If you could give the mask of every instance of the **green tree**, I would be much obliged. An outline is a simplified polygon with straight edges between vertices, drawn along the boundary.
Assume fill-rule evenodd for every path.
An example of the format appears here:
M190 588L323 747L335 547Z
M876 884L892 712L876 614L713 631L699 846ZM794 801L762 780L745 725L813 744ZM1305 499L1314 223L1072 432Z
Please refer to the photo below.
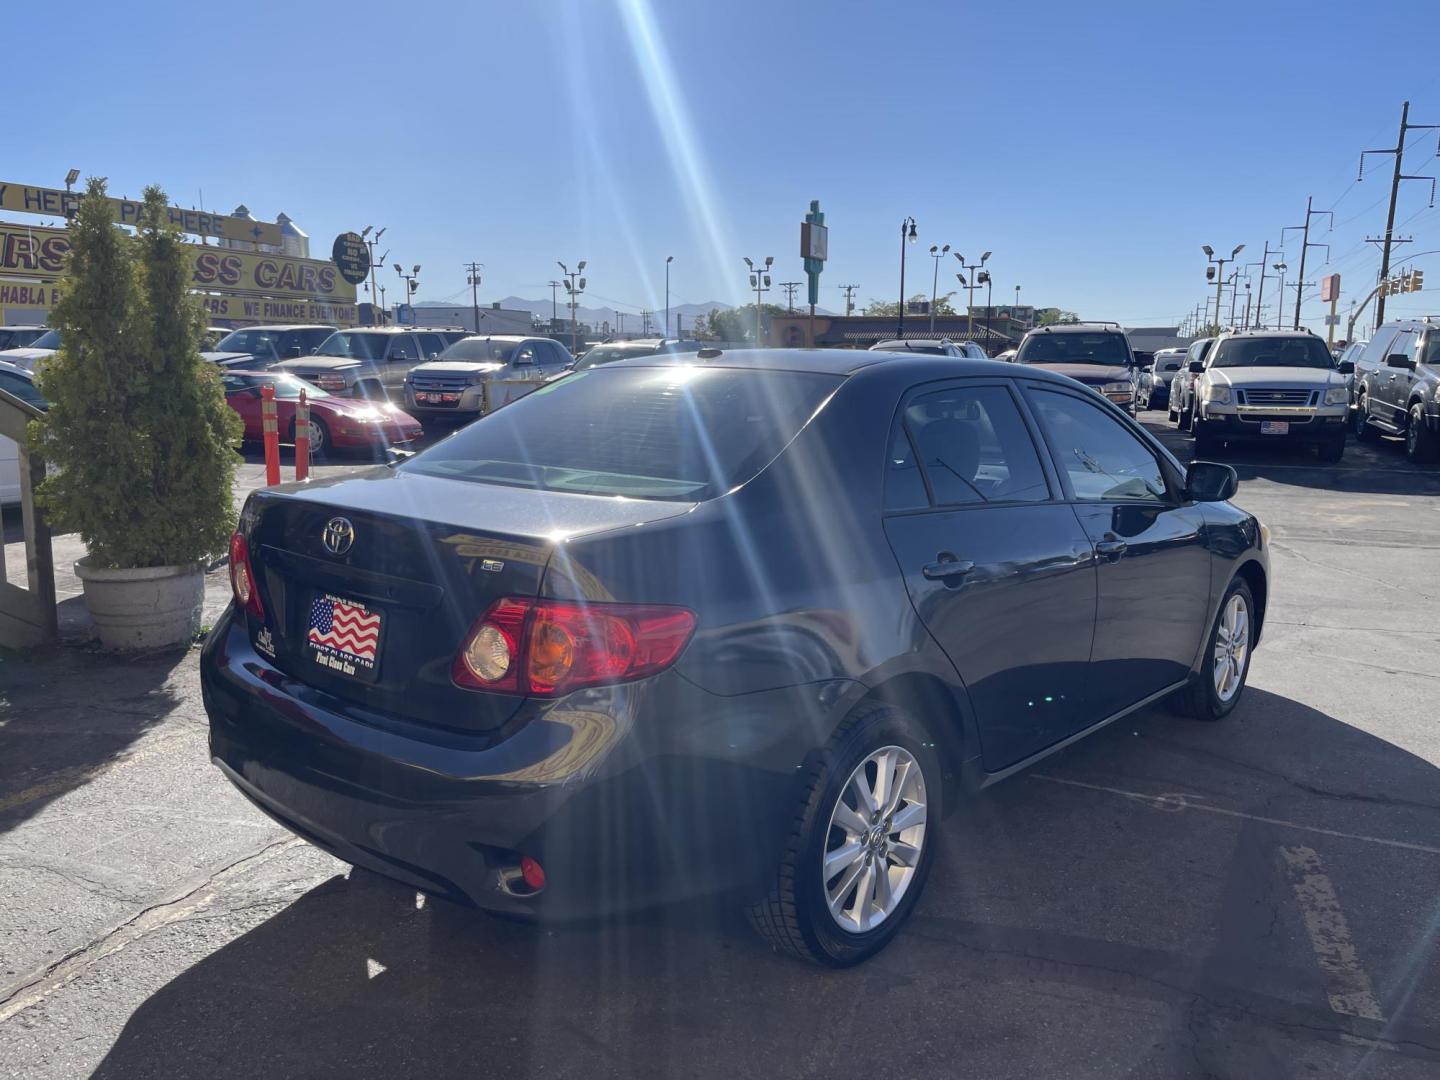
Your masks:
M1036 313L1037 325L1072 325L1080 322L1079 316L1074 312L1052 307L1037 309Z
M714 309L708 314L702 334L698 320L696 326L697 336L707 340L713 340L737 342L754 340L756 307L753 303L744 306L727 310ZM773 304L762 304L760 308L761 324L761 340L768 340L771 320L774 316L786 314L785 309Z
M866 315L898 317L898 304L894 302L885 302L872 299L864 309ZM952 316L958 314L952 302L955 293L951 292L936 297L934 307L937 316ZM908 304L927 303L930 299L929 294L917 293L909 298Z
M45 418L32 424L31 440L56 468L39 489L42 503L56 525L79 532L97 566L140 567L193 564L224 552L234 522L233 486L236 458L232 446L242 432L238 415L226 405L217 369L199 356L202 309L190 292L191 256L168 217L168 201L158 186L146 188L138 232L132 237L112 223L104 180L91 178L70 230L71 249L52 321L62 336L62 348L38 371L39 386L51 405Z

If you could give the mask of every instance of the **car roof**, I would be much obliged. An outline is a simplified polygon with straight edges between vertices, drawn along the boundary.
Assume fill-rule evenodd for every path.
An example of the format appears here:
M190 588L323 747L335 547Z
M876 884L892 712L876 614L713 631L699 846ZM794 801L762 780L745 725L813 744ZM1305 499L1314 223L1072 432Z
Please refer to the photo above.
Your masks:
M744 370L769 370L849 376L863 371L892 370L899 376L936 379L970 376L1032 377L1067 382L1064 378L1040 369L1017 370L1016 365L996 360L963 358L914 352L894 352L846 349L803 349L751 348L731 350L707 349L701 351L719 355L701 357L698 353L659 353L617 361L603 366L605 370L667 366L682 366L703 363L716 367Z
M51 328L41 324L7 324L0 326L0 330L47 330Z
M1318 335L1305 328L1299 329L1259 329L1223 331L1219 336L1230 338L1263 339L1306 337L1319 340Z
M344 328L344 332L361 333L386 334L390 335L408 333L435 332L449 328L444 327L386 326L357 326L355 327Z
M231 332L238 330L291 331L300 330L328 330L335 331L337 327L327 324L256 324L248 326L235 328Z
M901 351L917 347L924 348L933 348L950 346L956 343L947 338L932 338L890 339L879 342L868 348L873 351Z
M4 360L0 358L0 371L5 371L14 373L24 377L30 381L34 380L34 373L31 369L20 366Z
M1027 332L1027 336L1038 334L1073 333L1085 332L1092 333L1109 333L1125 336L1123 330L1118 323L1102 322L1082 322L1070 324L1055 324L1033 328Z
M505 335L501 334L491 335L467 334L467 336L459 340L456 344L476 340L504 342L520 342L530 340L551 340L527 335Z

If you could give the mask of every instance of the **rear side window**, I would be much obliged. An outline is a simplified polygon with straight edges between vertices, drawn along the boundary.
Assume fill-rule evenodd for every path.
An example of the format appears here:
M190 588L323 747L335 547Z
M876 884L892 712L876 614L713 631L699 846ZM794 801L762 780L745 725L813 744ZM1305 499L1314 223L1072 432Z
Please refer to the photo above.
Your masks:
M937 505L960 505L985 502L1044 501L1051 495L1035 448L1014 399L1004 387L957 387L918 397L906 408L904 420Z
M1030 400L1061 470L1066 474L1077 501L1164 501L1168 490L1157 458L1145 444L1121 422L1099 406L1067 394L1039 389L1028 392Z
M788 444L842 381L838 376L813 373L677 366L633 368L601 366L542 386L398 466L400 470L475 482L572 493L696 502L713 498L754 477Z

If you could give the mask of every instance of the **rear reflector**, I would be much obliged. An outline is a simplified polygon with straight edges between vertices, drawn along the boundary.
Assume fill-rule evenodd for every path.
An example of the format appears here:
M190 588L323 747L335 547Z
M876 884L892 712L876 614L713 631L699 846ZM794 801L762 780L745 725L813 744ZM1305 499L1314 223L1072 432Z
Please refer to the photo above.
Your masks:
M546 876L541 864L530 856L522 856L520 863L522 877L528 887L537 891L543 888L546 882Z
M506 597L496 602L482 619L472 626L452 665L452 679L461 687L494 692L554 697L588 686L626 682L656 674L675 661L695 628L695 616L689 609L668 606L607 603L588 604Z

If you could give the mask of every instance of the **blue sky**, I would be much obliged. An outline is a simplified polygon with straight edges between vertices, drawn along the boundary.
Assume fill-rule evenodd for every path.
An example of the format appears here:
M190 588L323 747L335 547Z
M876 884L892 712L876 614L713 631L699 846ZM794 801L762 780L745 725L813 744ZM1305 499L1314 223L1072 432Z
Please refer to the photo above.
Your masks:
M1022 300L1135 324L1171 322L1205 297L1203 244L1258 260L1263 242L1303 219L1306 196L1335 211L1335 231L1316 221L1344 278L1344 302L1373 283L1378 254L1363 238L1383 231L1390 158L1371 159L1364 182L1354 182L1360 150L1394 145L1401 100L1412 100L1412 121L1440 123L1440 68L1405 54L1409 34L1434 25L1434 1L1394 2L1361 39L1354 4L1093 2L932 3L784 0L529 0L525 2L176 3L131 0L121 17L67 19L62 33L45 5L13 5L4 18L11 42L35 41L36 68L11 95L13 123L1 180L58 186L69 167L110 177L113 193L137 195L145 182L160 182L178 204L228 210L243 201L261 218L286 210L325 252L337 232L383 224L392 261L422 264L420 299L469 298L462 263L485 263L482 299L546 296L558 260L588 259L588 304L661 307L665 256L672 255L675 301L745 300L744 257L776 256L774 280L801 279L797 226L811 198L820 198L832 231L821 305L841 307L840 283L859 283L859 301L897 294L900 220L915 216L921 242L909 250L908 293L930 289L929 245L947 243L971 260L990 249L997 304L1023 285ZM1440 247L1440 210L1428 210L1429 184L1403 184L1398 217L1416 252ZM1437 174L1434 132L1416 132L1406 172ZM1392 303L1391 311L1428 310L1422 296ZM1297 234L1287 232L1291 280L1299 263ZM953 259L941 267L941 291L955 283ZM1440 289L1440 255L1422 260Z

